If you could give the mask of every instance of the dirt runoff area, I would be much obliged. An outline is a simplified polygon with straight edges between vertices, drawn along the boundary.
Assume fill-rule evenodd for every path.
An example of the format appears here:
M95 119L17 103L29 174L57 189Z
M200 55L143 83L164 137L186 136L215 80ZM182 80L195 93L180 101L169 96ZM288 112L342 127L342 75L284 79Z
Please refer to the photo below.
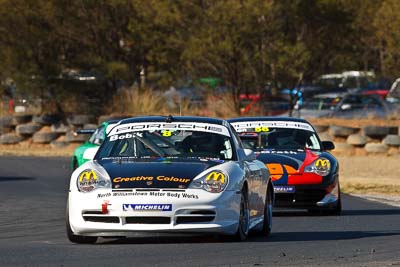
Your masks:
M400 155L393 155L389 156L385 155L365 155L361 156L349 155L338 155L336 156L339 161L339 171L342 191L350 193L386 194L396 196L400 196L400 174L399 170L400 166Z
M396 206L400 206L400 174L399 170L400 166L400 155L336 155L340 165L339 171L341 188L343 192Z

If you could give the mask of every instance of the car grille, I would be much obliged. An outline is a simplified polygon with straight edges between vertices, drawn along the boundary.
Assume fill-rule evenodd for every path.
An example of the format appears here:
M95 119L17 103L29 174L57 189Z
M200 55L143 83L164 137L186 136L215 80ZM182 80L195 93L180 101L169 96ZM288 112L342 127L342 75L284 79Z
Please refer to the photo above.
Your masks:
M296 189L296 193L292 194L290 193L275 193L275 205L278 207L314 207L318 201L322 200L326 193L325 189Z

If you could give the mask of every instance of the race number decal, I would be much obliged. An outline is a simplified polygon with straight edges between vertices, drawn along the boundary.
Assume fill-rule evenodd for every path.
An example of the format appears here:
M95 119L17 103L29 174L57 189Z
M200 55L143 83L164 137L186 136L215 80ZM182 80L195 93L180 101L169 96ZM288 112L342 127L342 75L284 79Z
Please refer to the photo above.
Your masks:
M172 136L172 132L169 130L165 130L162 132L162 136L167 137L168 137Z

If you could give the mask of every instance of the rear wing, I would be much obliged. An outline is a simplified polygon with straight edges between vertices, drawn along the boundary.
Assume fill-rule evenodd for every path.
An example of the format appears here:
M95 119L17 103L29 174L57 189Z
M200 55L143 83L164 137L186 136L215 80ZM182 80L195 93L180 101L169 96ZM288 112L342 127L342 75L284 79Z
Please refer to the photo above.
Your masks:
M76 131L75 134L92 134L97 130L95 129L83 129Z

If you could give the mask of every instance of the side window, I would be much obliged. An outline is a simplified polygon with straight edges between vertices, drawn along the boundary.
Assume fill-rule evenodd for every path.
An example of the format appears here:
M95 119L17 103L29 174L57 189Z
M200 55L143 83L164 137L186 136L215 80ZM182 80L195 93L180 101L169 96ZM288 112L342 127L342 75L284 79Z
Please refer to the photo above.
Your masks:
M105 135L104 132L104 126L100 126L100 127L96 129L96 130L92 135L89 140L90 143L97 145L101 145L103 143Z

